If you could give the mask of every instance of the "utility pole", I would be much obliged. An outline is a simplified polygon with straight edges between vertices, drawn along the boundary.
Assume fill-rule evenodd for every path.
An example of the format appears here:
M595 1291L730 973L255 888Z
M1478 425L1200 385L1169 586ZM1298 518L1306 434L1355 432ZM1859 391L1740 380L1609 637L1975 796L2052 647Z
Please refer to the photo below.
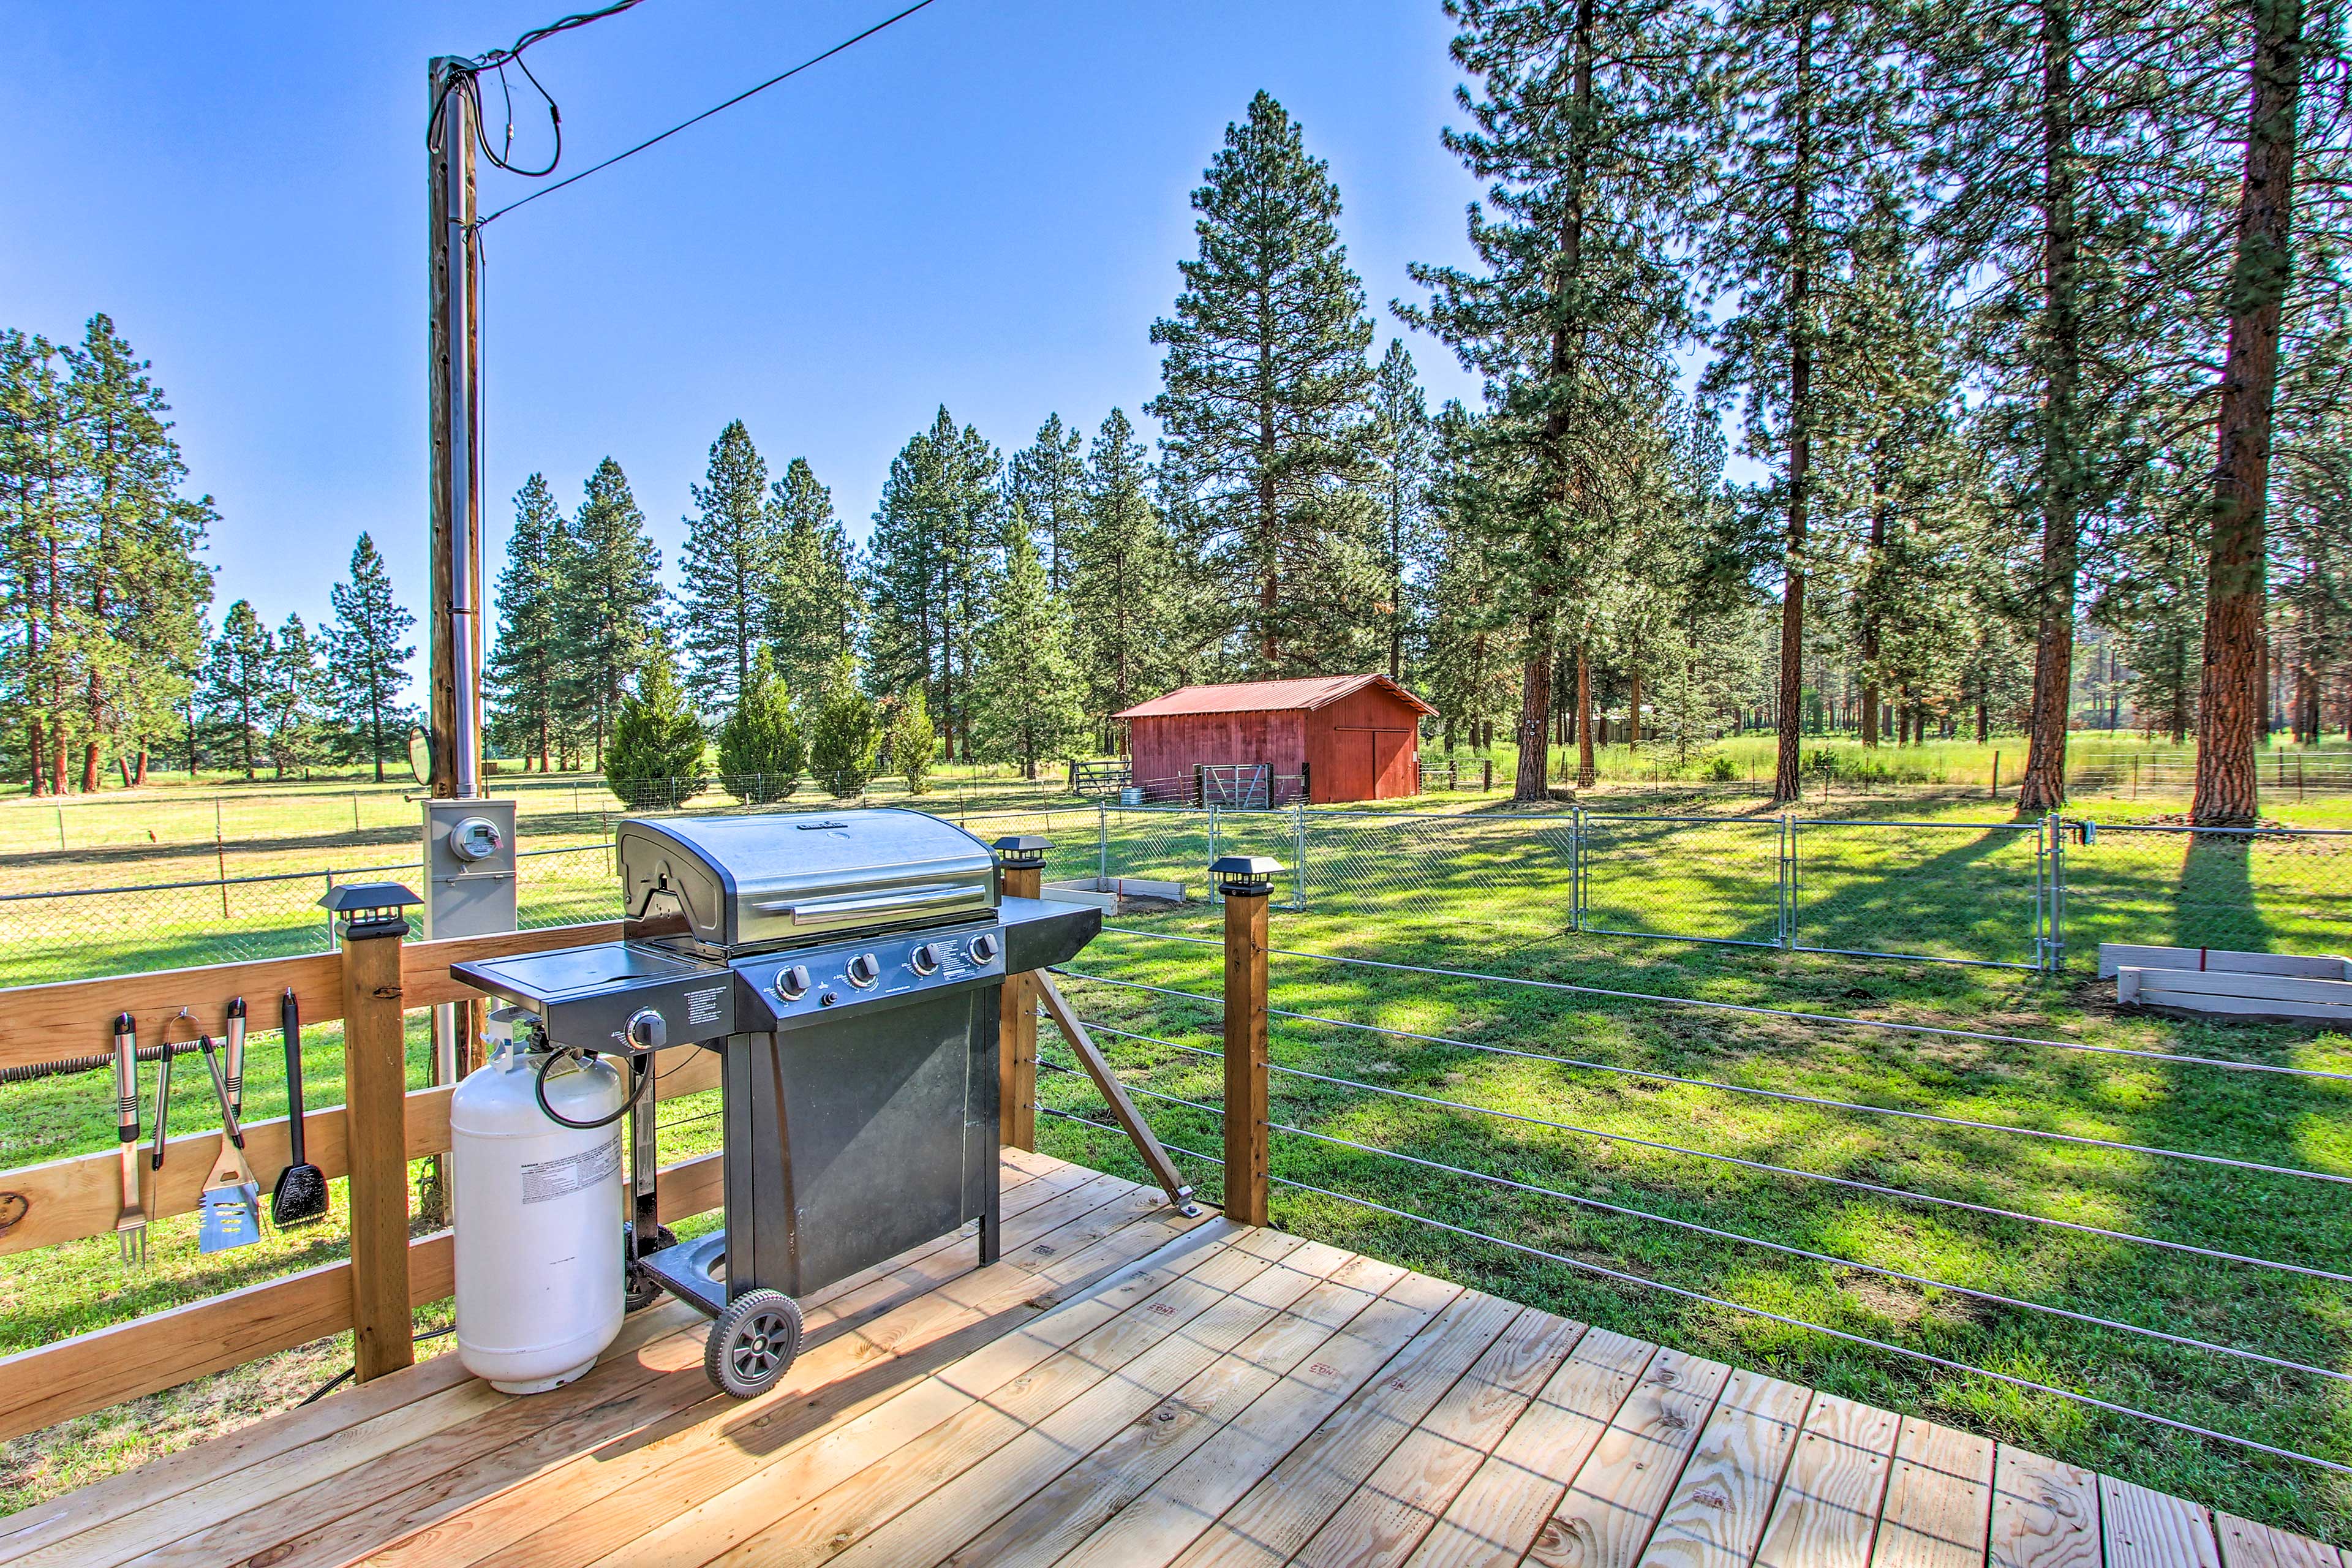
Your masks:
M478 469L478 278L471 229L477 215L475 107L464 60L438 56L429 62L429 113L436 132L428 144L429 357L431 469L430 712L433 747L431 795L441 799L470 798L479 793L480 732L480 484Z

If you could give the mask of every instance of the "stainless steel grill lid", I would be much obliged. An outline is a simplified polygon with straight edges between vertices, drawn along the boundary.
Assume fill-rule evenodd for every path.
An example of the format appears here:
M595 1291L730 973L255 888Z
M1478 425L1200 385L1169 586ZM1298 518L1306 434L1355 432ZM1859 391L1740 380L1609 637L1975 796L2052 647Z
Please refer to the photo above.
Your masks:
M951 823L924 814L894 808L625 821L616 834L627 937L720 957L811 942L842 931L881 931L985 915L996 909L997 896L992 852L981 840Z

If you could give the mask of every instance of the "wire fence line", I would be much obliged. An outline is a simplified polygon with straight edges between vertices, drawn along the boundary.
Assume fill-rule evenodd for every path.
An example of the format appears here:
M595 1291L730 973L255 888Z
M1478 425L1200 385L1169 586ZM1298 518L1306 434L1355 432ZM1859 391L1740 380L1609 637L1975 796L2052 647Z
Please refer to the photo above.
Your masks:
M1677 1183L1646 1176L1631 1184L1646 1202L1624 1202L1534 1178L1535 1151L1524 1141L1494 1145L1507 1163L1505 1171L1475 1168L1489 1161L1435 1158L1409 1136L1415 1131L1459 1144L1464 1121L1515 1125L1533 1136L1586 1137L1752 1171L1763 1178L1821 1184L1904 1205L1923 1205L2044 1229L2083 1244L2111 1242L2154 1256L2178 1255L2336 1287L2352 1286L2352 1272L1969 1202L1935 1192L1750 1159L1706 1145L1711 1119L1692 1121L1692 1132L1675 1142L1479 1103L1475 1094L1424 1093L1340 1070L1319 1070L1313 1042L1278 1029L1270 1072L1323 1099L1301 1102L1280 1091L1265 1125L1276 1136L1271 1182L1277 1187L1378 1212L1401 1221L1606 1279L1636 1293L1652 1293L1779 1324L1798 1331L2171 1430L2186 1436L2337 1474L2352 1475L2352 1467L2316 1439L2269 1443L2261 1413L2271 1395L2242 1383L2220 1382L2255 1432L2231 1431L2203 1417L2177 1368L2111 1367L2096 1338L2079 1347L2080 1358L2042 1353L1987 1365L1998 1338L1957 1336L1957 1344L1881 1324L1865 1333L1790 1305L1788 1293L1745 1268L1733 1268L1716 1278L1671 1274L1638 1239L1615 1257L1590 1239L1555 1242L1536 1210L1510 1209L1508 1224L1479 1223L1482 1209L1463 1210L1457 1183L1518 1203L1556 1204L1634 1227L1668 1230L1740 1252L1771 1254L1790 1267L1825 1269L1831 1279L1865 1275L1937 1297L1954 1297L2060 1331L2140 1342L2150 1354L2186 1354L2335 1384L2352 1381L2341 1362L2340 1334L2322 1335L2338 1355L2297 1354L2292 1340L2268 1345L2229 1342L2233 1336L2209 1331L2222 1314L2203 1303L2123 1300L2122 1310L2092 1310L2092 1300L2050 1300L1968 1275L1966 1249L1948 1245L1910 1253L1898 1266L1819 1240L1820 1232L1787 1234L1670 1211L1654 1200L1676 1195ZM1090 1034L1171 1052L1118 1070L1127 1090L1208 1118L1213 1130L1223 1117L1221 1051L1184 1043L1186 1034L1221 1042L1223 1000L1210 993L1089 972L1063 970L1079 988L1074 995ZM1586 1073L1652 1076L1686 1088L1746 1093L1835 1110L1887 1110L1769 1091L1490 1041L1465 1040L1275 1006L1269 1015L1284 1023L1381 1035L1402 1042L1545 1061L1572 1079ZM2348 1179L2338 1173L2221 1159L2183 1149L2085 1139L2116 1151L2221 1165L2200 1181L2308 1179L2340 1186ZM1070 1090L1039 1098L1041 1111L1100 1131L1096 1147L1118 1130L1078 1113L1090 1089L1066 1068L1055 1075ZM1129 927L1111 927L1112 935L1143 940L1139 952L1170 940L1197 948L1204 939ZM2346 1303L2338 1298L2323 1304L2286 1298L2307 1315L2334 1323ZM1349 962L1331 955L1275 950L1275 954L1302 960L1314 971L1329 971ZM1160 1024L1134 1008L1160 1006L1162 1002L1200 1011ZM1461 971L1424 972L1513 986L1520 978ZM1381 1104L1440 1121L1401 1122L1371 1114ZM2217 1308L2237 1288L2192 1277L2192 1289L2220 1289L2210 1305ZM1979 1122L1969 1130L2042 1135L2049 1130ZM1986 1036L2019 1044L2071 1049L2080 1042ZM2214 1058L2187 1058L2189 1065L2235 1070L2246 1064ZM1784 1013L1828 1026L1872 1022ZM1380 1171L1415 1173L1407 1193ZM1197 1138L1204 1123L1188 1120L1170 1131ZM1692 1206L1721 1200L1721 1192L1701 1186ZM1318 1146L1328 1158L1301 1164L1299 1149ZM1171 1091L1152 1087L1167 1073L1180 1074ZM1173 1152L1221 1163L1163 1139ZM1928 1121L1958 1127L1962 1119L1927 1116ZM2307 1078L2342 1081L2344 1074L2311 1072ZM2175 1194L2174 1199L2202 1214L2212 1210ZM2237 1194L2240 1204L2263 1201L2252 1192ZM2073 1296L2075 1283L2067 1277L2057 1287ZM2168 1414L2162 1390L2180 1402ZM1971 1342L1982 1347L1973 1358L1961 1352Z
M1203 868L1221 855L1263 856L1281 864L1276 908L1364 924L1420 921L1530 938L1564 934L2057 973L2107 942L2267 952L2338 952L2352 923L2352 832L2301 829L2216 829L2062 818L1967 823L1593 812L1453 814L1396 809L1120 805L1107 799L980 809L940 795L901 803L958 822L983 838L1026 833L1046 837L1048 896L1070 890L1214 910ZM0 966L20 982L317 952L331 942L315 898L337 879L417 873L415 862L235 877L214 878L0 895ZM610 814L589 824L598 842L527 850L519 897L526 928L615 917L619 901L609 862Z

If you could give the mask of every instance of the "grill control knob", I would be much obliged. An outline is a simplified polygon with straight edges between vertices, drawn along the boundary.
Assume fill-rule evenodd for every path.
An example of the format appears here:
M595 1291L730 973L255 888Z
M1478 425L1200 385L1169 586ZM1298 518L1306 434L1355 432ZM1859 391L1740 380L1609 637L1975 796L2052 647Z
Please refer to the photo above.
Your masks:
M796 1001L807 994L813 983L811 973L805 966L795 965L785 968L777 977L774 988L780 997L787 1001Z
M625 1044L640 1049L657 1049L667 1045L667 1022L658 1011L649 1008L637 1010L625 1025Z
M937 973L940 966L940 956L936 945L929 943L923 943L916 946L909 954L909 963L916 973L924 975L929 975Z
M999 943L994 936L983 933L971 938L970 950L973 962L985 965L995 957L999 950Z
M851 958L845 967L846 977L850 984L860 988L870 988L878 981L880 970L877 958L872 953L861 953Z

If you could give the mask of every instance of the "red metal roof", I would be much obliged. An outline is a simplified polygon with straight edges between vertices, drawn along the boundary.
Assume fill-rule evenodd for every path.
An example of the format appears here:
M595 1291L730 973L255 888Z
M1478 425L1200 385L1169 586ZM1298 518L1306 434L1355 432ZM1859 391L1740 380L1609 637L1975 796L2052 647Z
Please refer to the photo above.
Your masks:
M1313 710L1322 708L1368 687L1380 687L1424 714L1434 715L1437 710L1384 676L1374 673L1211 685L1187 686L1129 708L1113 716L1118 719L1210 713Z

